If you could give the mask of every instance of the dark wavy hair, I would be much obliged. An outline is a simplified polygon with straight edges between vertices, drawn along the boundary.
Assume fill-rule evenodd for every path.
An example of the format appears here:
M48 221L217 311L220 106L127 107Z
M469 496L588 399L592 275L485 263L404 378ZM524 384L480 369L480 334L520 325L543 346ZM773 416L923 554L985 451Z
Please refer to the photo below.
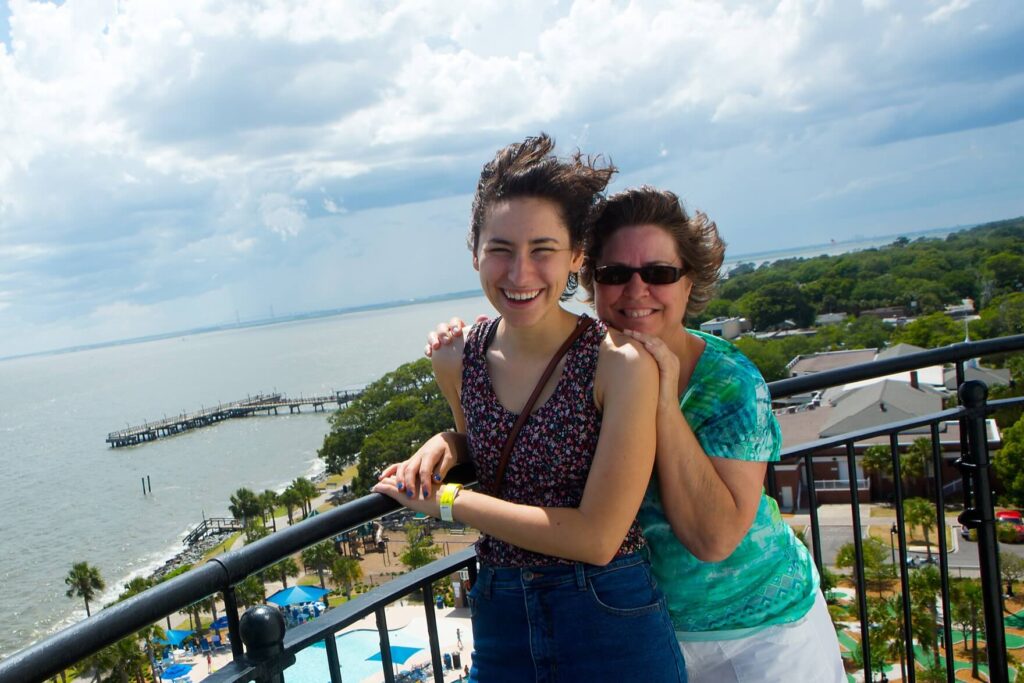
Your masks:
M617 193L600 202L595 208L591 232L586 243L586 257L580 275L581 283L587 293L587 301L593 301L593 269L600 258L609 239L617 230L629 226L654 224L665 230L675 241L678 255L693 286L688 300L685 315L695 315L703 311L714 294L725 252L725 243L719 235L716 224L700 211L688 216L677 194L645 185Z
M554 155L555 141L542 133L501 149L482 169L473 201L470 229L467 241L472 253L477 254L481 232L489 211L495 204L518 198L535 198L548 200L557 207L570 235L570 246L575 249L584 248L594 215L594 210L616 169L610 162L606 163L602 157L585 156L578 150L569 157L561 159ZM561 297L563 301L571 299L578 285L577 275L573 272Z

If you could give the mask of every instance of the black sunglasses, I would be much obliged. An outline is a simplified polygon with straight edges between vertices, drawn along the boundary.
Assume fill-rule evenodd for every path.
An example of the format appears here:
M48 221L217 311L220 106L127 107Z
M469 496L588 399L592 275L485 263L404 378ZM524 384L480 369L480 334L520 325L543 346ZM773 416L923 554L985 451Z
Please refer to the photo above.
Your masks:
M639 273L642 281L652 285L663 285L675 283L682 278L685 273L685 268L676 267L667 265L648 265L636 268L623 265L608 265L597 267L594 272L594 279L598 284L611 285L622 285L628 283L634 273Z

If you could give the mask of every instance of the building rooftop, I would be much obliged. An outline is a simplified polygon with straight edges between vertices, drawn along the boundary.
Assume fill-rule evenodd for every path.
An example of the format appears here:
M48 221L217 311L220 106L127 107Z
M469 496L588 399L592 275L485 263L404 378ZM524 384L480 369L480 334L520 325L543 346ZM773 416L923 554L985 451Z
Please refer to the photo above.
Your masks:
M796 359L789 368L791 376L796 376L826 371L872 361L875 357L877 349L871 348L869 349L855 349L839 351L825 352L801 356Z

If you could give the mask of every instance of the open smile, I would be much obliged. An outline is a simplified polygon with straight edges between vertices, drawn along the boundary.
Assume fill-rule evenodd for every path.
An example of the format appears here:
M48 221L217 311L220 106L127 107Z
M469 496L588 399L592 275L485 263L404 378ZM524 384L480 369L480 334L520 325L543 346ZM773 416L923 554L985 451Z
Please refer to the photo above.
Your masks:
M503 295L509 300L516 303L525 303L534 300L542 293L543 289L523 290L517 290L501 289Z

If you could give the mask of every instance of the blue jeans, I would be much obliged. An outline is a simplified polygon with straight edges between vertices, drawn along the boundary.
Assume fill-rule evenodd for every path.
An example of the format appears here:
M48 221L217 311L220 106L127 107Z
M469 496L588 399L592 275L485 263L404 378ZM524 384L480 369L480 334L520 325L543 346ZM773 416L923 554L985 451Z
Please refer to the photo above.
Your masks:
M641 681L645 683L686 683L684 662L663 597L649 570L649 563L637 553L616 559L604 567L582 564L519 568L482 566L469 594L474 640L470 681L482 683L551 683Z

